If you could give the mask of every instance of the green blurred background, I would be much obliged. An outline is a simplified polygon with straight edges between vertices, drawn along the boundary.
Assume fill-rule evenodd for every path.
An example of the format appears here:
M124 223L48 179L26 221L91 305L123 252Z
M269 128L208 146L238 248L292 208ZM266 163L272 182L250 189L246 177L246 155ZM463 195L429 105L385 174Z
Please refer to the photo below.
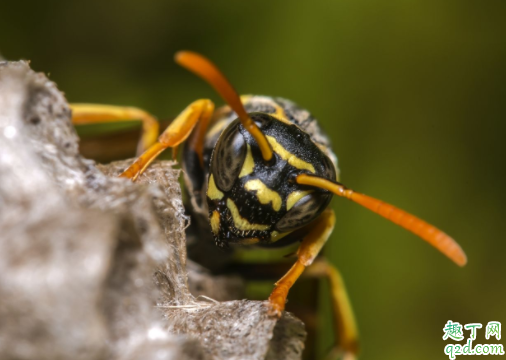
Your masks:
M48 73L71 102L92 102L140 106L162 118L170 119L196 98L209 97L219 104L223 103L207 84L173 64L172 55L181 48L200 51L218 63L240 92L287 97L310 110L321 122L333 141L334 149L339 158L343 182L352 188L391 202L431 222L455 237L468 254L469 264L462 270L411 234L349 202L337 198L332 203L339 221L325 252L344 274L362 335L363 359L444 359L443 327L449 319L462 323L500 321L506 326L505 203L504 180L505 176L506 8L505 0L402 0L270 1L161 1L50 0L21 2L3 1L0 13L0 53L9 60L29 59L34 69ZM326 335L319 338L322 350L332 344L329 316L322 316ZM475 343L486 343L482 329ZM328 311L325 300L321 306Z

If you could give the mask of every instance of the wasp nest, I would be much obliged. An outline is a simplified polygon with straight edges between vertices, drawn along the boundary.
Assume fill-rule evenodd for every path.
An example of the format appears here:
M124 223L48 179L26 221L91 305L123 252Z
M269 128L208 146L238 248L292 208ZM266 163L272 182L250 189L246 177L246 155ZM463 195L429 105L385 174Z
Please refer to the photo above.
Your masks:
M228 299L238 279L214 278L194 264L188 267L184 231L188 221L184 214L178 178L180 171L174 168L172 162L156 162L136 183L114 176L126 166L124 162L101 167L79 155L78 139L70 120L71 114L65 98L44 75L34 73L25 62L0 62L0 358L9 359L300 359L305 333L303 323L287 313L279 320L269 316L265 303L245 300L220 302L191 293L188 285L198 282L201 294L218 299Z

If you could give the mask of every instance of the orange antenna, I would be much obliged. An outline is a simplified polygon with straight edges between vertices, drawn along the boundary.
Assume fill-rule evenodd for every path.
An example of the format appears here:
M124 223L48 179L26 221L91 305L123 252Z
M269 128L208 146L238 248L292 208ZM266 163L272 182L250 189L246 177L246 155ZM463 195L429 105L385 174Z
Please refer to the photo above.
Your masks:
M201 55L194 52L186 51L181 51L175 54L175 62L184 67L204 79L213 87L238 115L242 124L253 137L256 141L261 151L263 159L267 161L271 160L273 152L265 136L249 116L243 106L237 93L221 71L209 60Z
M458 265L463 267L467 262L467 257L462 249L455 240L440 230L424 221L402 210L382 201L354 191L339 183L322 178L304 174L296 176L296 182L303 185L307 185L327 190L339 196L345 197L361 205L400 226L417 235L440 251Z

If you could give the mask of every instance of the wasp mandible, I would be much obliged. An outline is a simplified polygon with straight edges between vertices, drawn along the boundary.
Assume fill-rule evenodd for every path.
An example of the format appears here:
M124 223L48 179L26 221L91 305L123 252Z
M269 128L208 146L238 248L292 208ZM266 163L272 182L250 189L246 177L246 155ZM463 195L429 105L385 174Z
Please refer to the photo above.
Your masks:
M135 180L161 152L170 147L175 153L179 145L185 142L182 160L186 184L194 214L205 219L218 247L228 247L232 245L276 247L300 242L295 263L276 284L268 300L273 314L279 316L284 309L289 290L307 267L311 266L332 232L336 221L333 211L328 207L333 195L344 197L367 208L419 236L462 267L467 261L465 253L453 239L437 228L398 208L379 200L354 191L340 183L337 159L330 147L330 142L310 113L285 99L260 96L239 96L225 77L212 62L197 53L184 51L176 54L176 62L204 79L218 92L228 105L217 109L211 100L201 99L193 102L158 136L159 128L155 117L137 108L84 104L71 105L75 124L139 119L143 121L143 133L138 146L139 157L120 176ZM324 274L330 278L332 300L337 328L336 342L344 354L354 357L358 351L358 335L352 311L339 272L331 265L325 262Z

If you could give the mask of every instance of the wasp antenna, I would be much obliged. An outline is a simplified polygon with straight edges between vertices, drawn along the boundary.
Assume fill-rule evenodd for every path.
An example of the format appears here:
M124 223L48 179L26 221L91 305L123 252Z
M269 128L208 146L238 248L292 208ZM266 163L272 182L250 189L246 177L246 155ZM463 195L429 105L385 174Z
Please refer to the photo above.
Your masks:
M197 53L189 51L181 51L175 54L175 62L204 79L213 87L238 115L242 124L253 137L256 141L261 151L263 159L270 162L273 153L272 149L265 136L247 113L237 93L221 71L208 59Z
M442 231L422 220L400 209L382 201L354 191L337 182L311 175L302 174L297 176L296 182L303 185L307 185L327 190L339 196L347 198L357 203L415 234L433 246L449 258L459 266L464 266L467 262L467 258L463 250L455 240Z

